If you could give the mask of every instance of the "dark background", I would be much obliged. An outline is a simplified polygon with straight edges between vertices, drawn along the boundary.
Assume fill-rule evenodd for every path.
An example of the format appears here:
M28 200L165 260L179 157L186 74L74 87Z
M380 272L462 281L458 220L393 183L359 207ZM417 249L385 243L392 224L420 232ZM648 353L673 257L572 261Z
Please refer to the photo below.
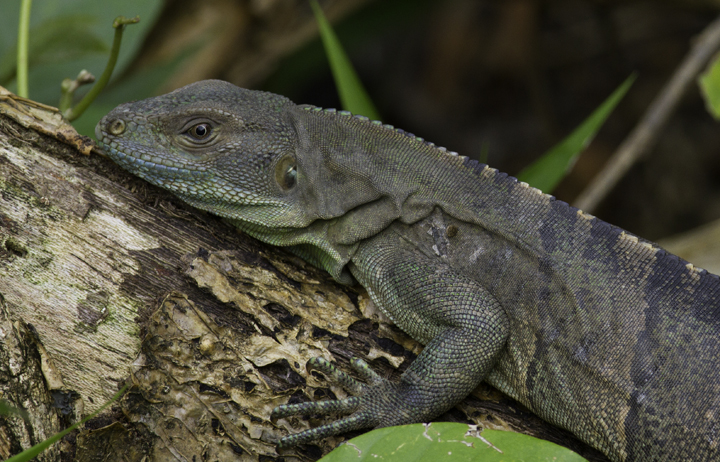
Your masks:
M570 203L596 173L642 115L688 51L694 37L719 14L712 2L550 0L460 0L432 1L387 0L370 2L322 2L370 95L385 121L464 155L485 160L494 167L514 175L568 134L634 71L638 79L579 162L553 194ZM204 68L199 57L179 70L166 89L202 78L221 78L243 86L283 93L296 102L328 107L339 107L334 84L320 42L314 35L312 12L305 1L227 2L192 2L168 0L136 66L159 59L157 52L168 39L163 33L184 18L215 16L214 29L230 40L199 50L194 56L210 55ZM720 218L720 126L708 113L695 84L670 120L651 152L625 177L594 214L653 241ZM230 24L233 11L238 23Z

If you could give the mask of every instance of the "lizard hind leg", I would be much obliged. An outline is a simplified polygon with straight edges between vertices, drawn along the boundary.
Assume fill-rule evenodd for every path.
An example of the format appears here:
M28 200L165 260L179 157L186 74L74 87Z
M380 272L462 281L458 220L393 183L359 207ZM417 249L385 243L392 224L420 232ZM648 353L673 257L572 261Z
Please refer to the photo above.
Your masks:
M367 246L361 246L350 267L354 276L367 290L371 298L399 327L426 346L402 375L398 383L377 376L364 361L354 360L352 366L367 383L361 383L341 372L324 359L314 359L309 362L309 369L319 370L342 385L355 396L348 399L282 406L273 411L275 416L339 413L346 416L333 423L284 438L279 445L289 446L353 430L426 422L445 412L469 394L492 369L509 336L509 323L504 310L491 294L471 279L455 272L447 266L403 247L402 242L387 236L378 236Z
M411 242L389 231L363 242L349 266L353 276L365 287L373 302L403 330L416 340L425 344L425 348L402 375L399 383L381 387L372 387L366 392L364 406L376 415L380 426L427 422L451 408L469 394L491 371L505 346L509 333L509 321L504 309L491 293L473 279L457 272L443 261L418 252ZM376 396L382 387L384 395Z

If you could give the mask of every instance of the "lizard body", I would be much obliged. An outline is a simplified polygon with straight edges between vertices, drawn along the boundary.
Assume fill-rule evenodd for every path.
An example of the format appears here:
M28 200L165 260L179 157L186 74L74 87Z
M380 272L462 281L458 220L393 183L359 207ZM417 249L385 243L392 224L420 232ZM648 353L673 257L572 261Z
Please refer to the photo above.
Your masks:
M284 406L275 410L277 416L336 411L350 414L339 421L285 438L281 444L297 444L349 430L428 421L455 405L484 380L517 400L544 419L566 429L615 460L718 459L720 396L720 279L635 236L576 209L502 173L397 129L346 113L296 105L280 95L241 89L219 80L196 83L163 96L121 105L100 121L95 133L109 156L126 169L174 193L190 204L226 218L243 231L270 244L284 246L347 285L358 281L393 322L426 346L396 384L376 376L361 360L353 365L369 382L363 385L336 371L324 360L313 360L311 366L339 378L358 395L345 400Z

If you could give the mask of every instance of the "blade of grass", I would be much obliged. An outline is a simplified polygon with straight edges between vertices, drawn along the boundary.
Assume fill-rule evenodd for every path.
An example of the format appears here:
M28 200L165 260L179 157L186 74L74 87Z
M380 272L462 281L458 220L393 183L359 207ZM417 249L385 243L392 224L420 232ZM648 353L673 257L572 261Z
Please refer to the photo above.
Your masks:
M355 114L362 115L374 120L380 120L379 115L363 86L332 28L323 13L321 8L316 0L311 0L311 5L317 21L321 37L338 91L343 108Z
M626 93L635 79L634 73L624 81L585 121L563 140L548 151L540 158L519 173L517 178L549 194L570 170L581 153L588 146L607 118Z
M704 72L699 76L698 81L705 104L708 111L716 120L720 120L720 53L717 53Z
M38 455L43 451L62 438L67 434L97 415L122 396L129 386L125 385L122 389L115 394L110 400L94 413L79 422L64 430L55 434L49 438L16 455L9 458L4 462L25 462L29 461Z
M19 20L18 37L17 62L17 80L18 96L25 98L29 98L28 79L28 54L29 32L30 16L32 0L22 0Z

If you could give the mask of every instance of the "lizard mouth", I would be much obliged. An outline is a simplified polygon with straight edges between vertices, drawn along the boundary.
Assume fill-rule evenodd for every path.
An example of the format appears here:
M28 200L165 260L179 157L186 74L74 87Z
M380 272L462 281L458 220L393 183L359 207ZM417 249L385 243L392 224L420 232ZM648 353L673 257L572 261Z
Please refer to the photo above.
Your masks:
M113 146L114 143L109 143L104 140L99 142L105 153L115 162L127 170L144 178L154 183L153 178L157 176L162 172L161 178L199 178L211 176L208 172L202 170L190 169L174 166L170 166L150 160L143 159L135 154L132 150L125 151Z

